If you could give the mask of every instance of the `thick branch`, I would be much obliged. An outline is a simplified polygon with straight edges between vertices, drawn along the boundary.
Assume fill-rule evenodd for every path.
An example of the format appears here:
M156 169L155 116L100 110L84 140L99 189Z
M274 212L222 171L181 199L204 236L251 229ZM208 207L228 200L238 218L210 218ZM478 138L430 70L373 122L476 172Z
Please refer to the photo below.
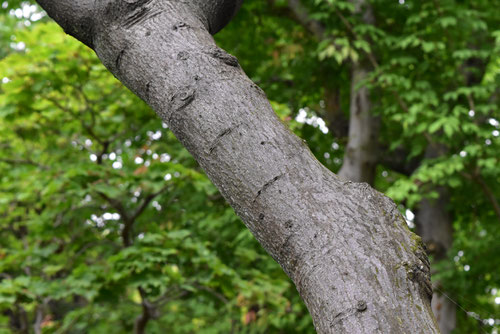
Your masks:
M306 7L302 4L300 0L288 0L288 6L296 19L299 23L305 27L320 41L324 39L326 30L323 24L316 20L310 18L310 15Z
M38 4L47 12L49 16L57 22L64 30L68 34L73 36L88 46L92 48L93 45L92 41L94 21L93 23L94 12L93 7L94 0L37 0Z
M97 10L94 43L94 49L105 65L128 87L152 106L182 143L188 149L255 236L292 279L310 311L319 333L362 333L437 332L429 305L430 285L428 263L421 246L406 228L406 223L390 200L367 186L342 181L318 162L304 143L290 132L274 113L262 91L245 76L235 57L216 47L202 16L187 2L150 0L134 7L102 0L98 5L100 9L113 8L117 11Z

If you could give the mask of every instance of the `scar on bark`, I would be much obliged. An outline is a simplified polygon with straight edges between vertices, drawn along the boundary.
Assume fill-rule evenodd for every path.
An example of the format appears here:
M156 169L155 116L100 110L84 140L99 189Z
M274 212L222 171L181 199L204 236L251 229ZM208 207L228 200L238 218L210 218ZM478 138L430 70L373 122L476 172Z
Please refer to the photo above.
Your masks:
M293 234L289 234L286 238L282 245L280 247L280 255L281 257L285 257L289 252L290 246L291 248L290 242L294 235Z
M264 91L257 85L253 83L250 86L251 88L256 90L259 94L267 98L267 97Z
M177 59L180 60L187 60L189 57L189 52L185 51L180 51L177 55Z
M151 91L151 87L152 83L151 82L147 82L146 86L145 87L145 94L146 98L150 98L149 97Z
M188 106L195 98L195 90L189 86L185 86L177 91L170 99L171 103L171 110L170 114L168 118L168 122L170 122L174 114Z
M264 184L262 188L258 191L256 196L255 197L253 201L253 203L255 203L260 195L264 192L273 184L283 176L283 174L281 174L275 177L271 180Z
M183 28L189 28L189 25L184 22L180 21L180 22L175 23L172 28L175 32L176 31Z
M217 136L212 142L209 146L209 152L211 155L214 151L220 144L223 138L230 134L231 132L241 126L241 124L237 124L224 130L217 135Z
M161 14L161 10L154 10L150 7L144 5L136 9L126 17L123 24L124 28L128 29L160 14Z
M230 66L234 67L238 67L239 63L236 57L219 48L215 47L208 51L208 54L214 58L215 58Z
M367 302L363 300L358 300L354 306L349 308L344 311L341 311L336 314L330 322L330 327L334 327L337 323L341 322L348 317L349 317L357 313L361 313L367 310L368 306Z
M419 288L421 295L425 297L430 301L432 297L433 290L432 285L430 278L430 268L428 265L428 263L420 261L420 263L412 263L404 262L403 265L406 271L407 279L417 284Z
M342 321L345 316L344 312L340 312L336 314L331 322L331 327L333 327L337 322Z

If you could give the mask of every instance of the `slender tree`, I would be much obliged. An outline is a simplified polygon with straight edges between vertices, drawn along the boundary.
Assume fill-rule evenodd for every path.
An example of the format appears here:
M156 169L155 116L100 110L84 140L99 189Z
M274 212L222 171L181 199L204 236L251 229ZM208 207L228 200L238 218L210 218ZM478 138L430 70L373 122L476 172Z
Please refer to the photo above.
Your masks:
M196 159L258 240L292 279L309 310L318 333L372 333L379 332L438 333L430 306L431 289L429 264L419 238L410 232L393 202L367 185L343 181L320 164L302 141L291 133L275 116L264 93L246 77L235 58L216 46L211 36L227 24L240 6L241 0L211 1L108 0L96 2L91 0L37 0L40 4L67 32L93 49L107 68L130 89L148 103L169 126L177 137Z

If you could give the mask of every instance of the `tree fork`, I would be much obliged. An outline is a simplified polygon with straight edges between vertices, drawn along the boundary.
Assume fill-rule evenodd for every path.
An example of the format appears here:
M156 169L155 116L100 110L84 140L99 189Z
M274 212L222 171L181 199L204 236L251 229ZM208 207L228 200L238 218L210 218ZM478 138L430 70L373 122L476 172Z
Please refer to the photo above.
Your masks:
M431 293L428 261L418 237L410 232L393 202L367 185L343 181L320 164L304 143L282 124L273 111L264 93L244 73L235 58L216 46L211 35L221 29L235 13L242 1L100 0L38 0L51 16L69 33L94 49L105 66L130 89L148 103L169 126L172 131L194 157L262 245L281 266L293 281L311 314L318 333L438 333L430 306Z

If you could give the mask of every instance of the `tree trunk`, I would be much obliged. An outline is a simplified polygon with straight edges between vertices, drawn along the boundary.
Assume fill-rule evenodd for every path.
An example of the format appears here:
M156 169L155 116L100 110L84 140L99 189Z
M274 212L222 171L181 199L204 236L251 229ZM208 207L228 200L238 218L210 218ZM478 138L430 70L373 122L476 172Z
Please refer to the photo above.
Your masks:
M448 211L447 206L449 202L449 196L445 188L441 187L436 189L439 194L439 198L435 200L425 199L420 202L416 215L415 221L418 234L422 237L422 241L426 244L429 253L432 254L435 262L443 260L447 257L447 252L451 248L453 240L453 233L452 220ZM450 334L456 328L456 305L444 295L438 291L433 293L432 304L432 308L440 329L443 334ZM429 159L439 157L441 148L431 145L426 149L426 158ZM439 286L440 282L434 282L435 286Z
M378 139L378 128L379 120L372 115L371 104L369 94L369 90L365 87L357 87L366 77L369 72L358 63L354 63L352 71L351 92L349 130L348 142L344 156L343 165L339 172L339 176L347 180L358 182L365 182L369 184L373 184L375 176L375 168L377 163Z
M416 216L416 223L417 231L428 248L429 252L434 255L435 261L439 261L445 258L453 240L452 229L452 221L446 209L448 201L448 196L443 189L439 189L440 198L434 201L427 199L421 201ZM432 308L440 329L443 334L450 334L455 329L456 323L456 307L454 303L438 291L435 291L432 299ZM435 286L439 286L439 282L435 282Z
M229 20L238 6L235 1L100 0L39 0L40 4L68 31L92 47L108 69L129 88L147 102L160 116L201 165L211 179L259 241L292 279L311 314L318 333L438 333L430 306L431 291L428 262L419 238L412 234L392 201L366 185L342 181L318 162L304 143L279 121L262 91L246 77L235 58L216 46L209 32L214 32Z
M342 167L339 172L339 176L347 180L358 182L365 182L372 185L375 177L375 171L378 155L378 139L379 119L373 116L369 89L362 84L370 72L369 66L361 62L353 62L351 72L351 92L348 143L345 152ZM350 0L355 8L355 13L361 15L363 23L374 25L375 20L371 6L364 0Z

